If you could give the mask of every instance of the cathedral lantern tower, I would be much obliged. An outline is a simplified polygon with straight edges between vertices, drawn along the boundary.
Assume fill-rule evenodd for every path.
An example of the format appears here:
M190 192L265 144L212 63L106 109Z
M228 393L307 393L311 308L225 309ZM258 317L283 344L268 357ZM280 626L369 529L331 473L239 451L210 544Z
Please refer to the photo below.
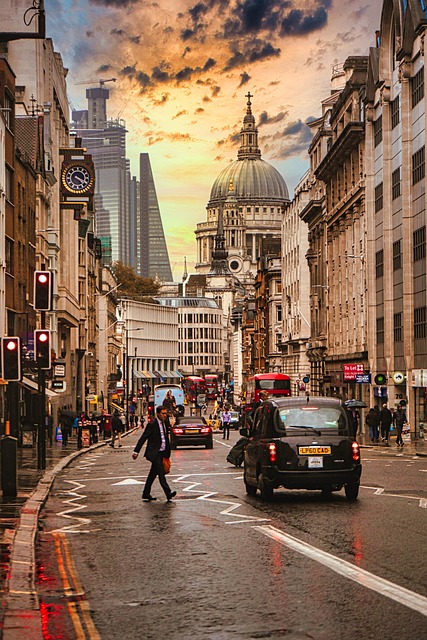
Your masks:
M289 202L288 189L282 176L272 165L262 159L258 141L258 131L252 111L252 95L248 92L246 112L240 133L240 146L236 160L223 169L213 184L207 208L207 222L198 224L195 232L197 240L197 258L196 271L201 274L212 274L214 258L213 254L218 248L218 229L221 225L223 240L222 250L228 255L221 255L222 270L226 259L229 274L237 277L240 282L246 286L254 283L257 266L257 259L261 252L262 243L267 239L281 236L282 207Z

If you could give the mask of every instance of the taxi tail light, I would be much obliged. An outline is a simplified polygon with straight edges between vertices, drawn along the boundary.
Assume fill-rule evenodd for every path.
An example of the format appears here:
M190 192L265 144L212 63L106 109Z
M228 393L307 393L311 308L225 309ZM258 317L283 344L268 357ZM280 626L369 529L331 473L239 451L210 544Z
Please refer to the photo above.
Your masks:
M202 427L201 429L201 433L206 434L206 433L210 433L211 429L208 425L207 427Z
M272 443L268 445L269 457L271 463L275 463L277 458L277 452L276 445L273 443Z
M182 434L184 433L184 429L180 428L177 428L173 427L172 430L173 433L176 434Z
M359 446L357 442L353 442L352 445L352 459L355 461L359 461L360 459L360 453Z

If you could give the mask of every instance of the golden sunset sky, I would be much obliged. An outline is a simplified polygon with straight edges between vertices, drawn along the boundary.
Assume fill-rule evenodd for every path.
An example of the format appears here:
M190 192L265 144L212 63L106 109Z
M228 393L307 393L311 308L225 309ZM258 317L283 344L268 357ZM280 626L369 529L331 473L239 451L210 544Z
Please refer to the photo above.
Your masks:
M320 115L320 101L329 95L332 65L344 62L349 55L368 55L369 47L375 46L375 32L380 26L382 0L160 0L156 2L141 0L45 0L47 31L69 71L67 80L70 102L75 109L87 109L85 91L98 79L118 78L116 82L105 84L110 90L108 118L124 118L128 130L127 151L133 174L138 176L139 152L149 152L151 160L172 269L176 280L181 278L185 255L191 272L197 251L193 233L197 223L206 220L206 207L214 180L226 164L236 159L241 125L245 112L247 91L253 93L252 108L258 125L262 158L276 167L286 180L290 194L308 167L309 129L305 122Z

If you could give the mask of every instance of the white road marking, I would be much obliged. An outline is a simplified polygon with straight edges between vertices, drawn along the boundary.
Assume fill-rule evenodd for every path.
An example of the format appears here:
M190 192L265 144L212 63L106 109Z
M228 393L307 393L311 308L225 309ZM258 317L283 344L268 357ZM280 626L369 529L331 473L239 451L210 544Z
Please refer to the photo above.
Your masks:
M239 518L239 520L225 522L225 524L238 524L254 522L263 522L270 521L270 518L262 518L258 517L232 513L241 507L243 503L226 500L212 497L218 495L218 492L208 492L195 488L201 485L201 482L193 482L186 487L182 489L182 492L196 493L201 494L194 498L197 500L223 505L227 505L226 508L220 511L220 515L224 515L234 518ZM190 478L195 475L204 475L202 474L185 474L173 482L191 482Z
M372 590L398 603L427 616L427 598L423 596L375 575L327 552L323 551L288 534L270 525L258 525L253 528L266 536L287 547L325 566L348 579L352 580L364 587Z
M360 485L361 488L373 490L374 492L373 496L374 495L381 495L385 497L403 498L405 499L416 500L420 500L420 498L419 497L414 495L396 494L388 492L383 488L374 487L365 485ZM419 504L420 508L423 505Z
M427 499L423 498L421 500L420 498L419 507L422 508L427 508Z
M143 484L145 483L134 478L130 478L116 483L113 483L112 486L128 485Z

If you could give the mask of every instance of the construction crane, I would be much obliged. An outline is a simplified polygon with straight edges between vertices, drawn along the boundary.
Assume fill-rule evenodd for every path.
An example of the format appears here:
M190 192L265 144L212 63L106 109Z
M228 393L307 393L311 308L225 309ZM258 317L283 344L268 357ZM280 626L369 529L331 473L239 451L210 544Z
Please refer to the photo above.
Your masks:
M105 83L110 82L116 82L117 78L112 78L108 79L100 79L88 81L75 82L74 84L77 85L86 85L99 83L99 87L103 87Z

